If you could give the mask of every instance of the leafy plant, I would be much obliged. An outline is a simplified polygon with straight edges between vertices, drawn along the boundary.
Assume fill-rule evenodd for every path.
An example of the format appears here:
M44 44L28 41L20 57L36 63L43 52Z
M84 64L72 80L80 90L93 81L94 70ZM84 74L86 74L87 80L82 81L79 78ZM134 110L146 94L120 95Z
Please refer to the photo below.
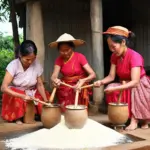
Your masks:
M9 20L10 13L9 8L9 1L7 0L0 0L0 21L3 22L7 20L8 22Z
M13 41L13 37L11 36L3 36L3 33L0 33L0 51L4 49L6 50L10 50L9 51L14 49Z
M17 8L16 10L17 4L16 6L15 0L0 0L0 21L3 22L8 21L12 23L13 37L14 48L18 47L19 43L20 45L19 40L18 28L17 17Z
M5 50L1 50L0 53L0 87L1 85L5 74L5 70L9 62L14 59L14 52L12 51ZM1 91L0 94L1 96Z

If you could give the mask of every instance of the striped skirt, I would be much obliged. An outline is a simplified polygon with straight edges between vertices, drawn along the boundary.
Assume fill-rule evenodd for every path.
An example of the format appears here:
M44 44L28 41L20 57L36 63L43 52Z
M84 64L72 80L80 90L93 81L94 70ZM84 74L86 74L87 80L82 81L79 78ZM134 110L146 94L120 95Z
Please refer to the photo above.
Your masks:
M129 113L129 117L131 117L133 115L135 118L144 120L146 119L150 119L150 78L147 76L143 76L140 80L140 81L137 87L130 89L124 90L122 95L121 102L126 103L128 103ZM113 92L108 94L106 94L106 99L107 103L116 102L117 102L119 95L120 92L118 91ZM107 88L110 87L114 87L122 84L118 83L112 83L107 86Z

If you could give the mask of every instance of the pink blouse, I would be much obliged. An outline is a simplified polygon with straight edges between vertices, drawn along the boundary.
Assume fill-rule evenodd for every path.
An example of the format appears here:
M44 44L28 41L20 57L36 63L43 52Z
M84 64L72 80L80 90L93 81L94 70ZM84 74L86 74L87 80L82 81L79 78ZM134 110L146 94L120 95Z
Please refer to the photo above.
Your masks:
M12 76L13 78L12 82L12 86L16 87L23 90L29 89L35 86L37 82L37 77L41 76L43 72L43 68L41 66L37 61L36 59L29 67L25 72L24 70L21 63L19 59L14 59L16 60L11 61L8 65L6 69Z
M135 67L139 67L141 68L141 72L140 76L141 78L144 74L145 75L144 65L144 61L142 56L140 54L133 50L129 48L128 47L126 54L125 52L125 56L123 57L119 57L114 54L112 54L111 59L111 63L116 65L116 69L117 75L118 75L120 79L131 79L131 69Z
M63 75L64 76L68 76L70 77L75 76L79 76L87 73L85 71L83 67L83 66L88 63L87 59L86 58L83 54L76 52L74 52L70 59L66 62L65 63L61 56L58 57L55 62L55 65L57 65L61 67L61 70L60 70Z

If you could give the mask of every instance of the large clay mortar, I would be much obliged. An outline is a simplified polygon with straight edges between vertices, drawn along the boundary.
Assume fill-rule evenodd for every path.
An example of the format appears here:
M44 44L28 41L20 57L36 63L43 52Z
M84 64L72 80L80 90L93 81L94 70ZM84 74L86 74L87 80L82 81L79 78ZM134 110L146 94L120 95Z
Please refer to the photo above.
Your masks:
M61 119L61 115L60 106L56 104L55 105L53 104L52 106L48 106L44 105L42 109L41 120L43 124L44 127L47 128L51 128L58 124L59 123Z
M109 103L108 108L108 117L111 123L115 125L122 125L126 123L128 119L129 114L128 111L128 104L124 103L118 103L120 104L114 103Z
M68 105L67 104L65 113L64 115L65 119L65 123L67 127L71 129L71 128L78 129L83 128L83 127L85 124L87 120L88 116L87 111L87 107L84 105L78 105L75 109L74 105Z
M123 91L124 90L120 90L120 92L118 100L116 103L109 103L108 106L108 117L111 123L117 126L118 125L124 125L127 121L129 116L128 105L127 103L122 103L120 102L121 100L122 95ZM123 84L125 84L125 81L123 81Z
M84 126L87 120L88 116L87 111L87 107L84 105L78 105L78 101L79 91L76 91L75 101L75 105L68 105L66 106L66 110L64 115L65 119L65 123L68 128L80 129L81 128Z
M49 106L45 105L44 104L42 109L41 120L42 122L44 127L47 128L51 128L58 124L59 123L61 119L61 115L60 106L56 104L52 104ZM48 100L52 103L56 92L56 88L54 88L52 93L50 97L50 100Z

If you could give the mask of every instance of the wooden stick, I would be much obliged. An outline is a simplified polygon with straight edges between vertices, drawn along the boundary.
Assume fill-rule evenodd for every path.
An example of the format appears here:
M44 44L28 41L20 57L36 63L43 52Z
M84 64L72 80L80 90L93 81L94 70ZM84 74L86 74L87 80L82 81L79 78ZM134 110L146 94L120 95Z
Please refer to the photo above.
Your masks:
M121 100L122 94L124 90L120 90L119 98L118 99L117 104L119 105ZM127 82L123 81L122 80L122 84L125 84Z
M61 82L62 85L72 88L75 88L73 86L68 84L64 82Z
M35 101L38 102L47 106L51 106L51 103L47 103L38 99L34 98L31 98Z
M93 87L95 85L93 84L89 84L91 85L86 85L81 87L81 89Z
M75 99L75 103L74 107L77 108L78 103L79 91L78 89L76 92Z
M49 102L52 103L54 99L56 91L57 88L55 86L54 88L49 99Z

